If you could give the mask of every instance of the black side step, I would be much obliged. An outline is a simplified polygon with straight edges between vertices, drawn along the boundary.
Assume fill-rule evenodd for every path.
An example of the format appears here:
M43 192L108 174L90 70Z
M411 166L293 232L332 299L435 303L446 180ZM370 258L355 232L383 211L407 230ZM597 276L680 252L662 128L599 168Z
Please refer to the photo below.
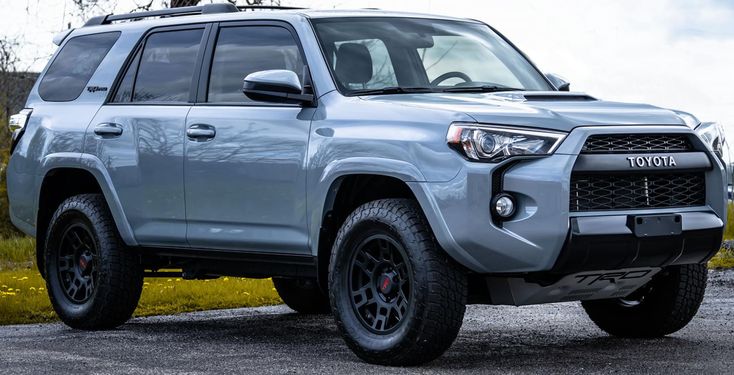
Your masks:
M309 255L299 255L279 253L262 253L221 250L174 248L139 248L146 269L154 270L148 276L168 275L168 272L157 272L157 270L182 269L181 276L186 279L204 279L222 276L230 276L254 278L283 277L304 277L315 278L317 274L317 266L316 257Z

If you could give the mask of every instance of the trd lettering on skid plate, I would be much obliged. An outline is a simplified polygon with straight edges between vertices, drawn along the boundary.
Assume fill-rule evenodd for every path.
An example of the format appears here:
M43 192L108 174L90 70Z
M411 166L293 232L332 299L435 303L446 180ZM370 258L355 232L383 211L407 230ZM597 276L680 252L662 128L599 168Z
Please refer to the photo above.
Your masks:
M608 281L614 283L620 280L625 280L642 278L648 275L652 270L636 270L638 271L622 272L600 273L585 274L574 276L578 280L578 284L587 283L589 286L602 281Z

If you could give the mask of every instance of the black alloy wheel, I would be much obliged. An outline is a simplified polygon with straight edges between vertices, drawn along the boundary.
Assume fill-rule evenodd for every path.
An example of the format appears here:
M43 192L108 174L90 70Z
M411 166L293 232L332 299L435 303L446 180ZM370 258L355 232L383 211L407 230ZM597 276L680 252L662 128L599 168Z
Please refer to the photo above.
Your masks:
M79 221L73 221L66 227L62 236L58 253L58 277L66 297L73 303L82 304L88 301L93 295L98 278L97 256L98 248L93 236L86 224Z
M339 330L350 349L360 358L370 363L395 366L408 366L421 364L435 359L447 350L457 336L463 320L467 295L466 271L449 257L438 244L419 205L412 199L382 199L363 204L355 209L345 220L336 236L329 264L329 291L332 310Z
M121 239L104 197L99 194L83 194L70 197L61 203L50 219L43 250L46 286L51 304L61 320L72 328L88 330L110 329L120 326L132 316L141 295L144 275L140 257L135 249L127 247Z
M376 234L365 239L358 246L351 261L351 271L349 281L351 295L352 307L363 325L372 332L378 334L385 334L395 331L403 321L411 302L411 277L412 271L409 264L404 259L408 259L402 246L393 239L383 234Z

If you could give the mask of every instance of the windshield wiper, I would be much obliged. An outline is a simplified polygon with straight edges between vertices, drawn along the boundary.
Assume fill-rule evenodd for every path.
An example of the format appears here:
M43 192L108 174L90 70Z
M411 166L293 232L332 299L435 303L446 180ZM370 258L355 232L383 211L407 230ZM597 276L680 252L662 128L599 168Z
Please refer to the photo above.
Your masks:
M440 91L443 92L453 92L457 93L468 92L490 92L513 91L525 91L525 89L508 87L504 86L490 85L483 85L481 86L462 86L445 88Z
M430 93L435 91L431 88L423 87L402 87L392 86L390 87L385 87L377 89L373 89L355 90L350 93L356 95L383 95L392 94L415 93Z

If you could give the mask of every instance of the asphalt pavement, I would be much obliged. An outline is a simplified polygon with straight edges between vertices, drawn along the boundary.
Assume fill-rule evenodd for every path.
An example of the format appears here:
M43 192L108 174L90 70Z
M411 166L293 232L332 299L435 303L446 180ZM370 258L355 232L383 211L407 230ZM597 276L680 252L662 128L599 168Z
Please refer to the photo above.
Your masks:
M93 333L72 330L60 324L25 325L0 327L0 372L14 374L63 373L155 373L246 373L269 374L298 373L374 374L413 373L667 373L734 373L734 272L711 272L706 298L696 318L683 330L666 338L650 340L617 339L607 336L590 322L578 303L517 307L495 306L469 306L458 340L444 356L424 366L415 368L386 368L363 363L347 349L340 337L330 316L299 316L284 306L225 310L135 319L117 330Z

